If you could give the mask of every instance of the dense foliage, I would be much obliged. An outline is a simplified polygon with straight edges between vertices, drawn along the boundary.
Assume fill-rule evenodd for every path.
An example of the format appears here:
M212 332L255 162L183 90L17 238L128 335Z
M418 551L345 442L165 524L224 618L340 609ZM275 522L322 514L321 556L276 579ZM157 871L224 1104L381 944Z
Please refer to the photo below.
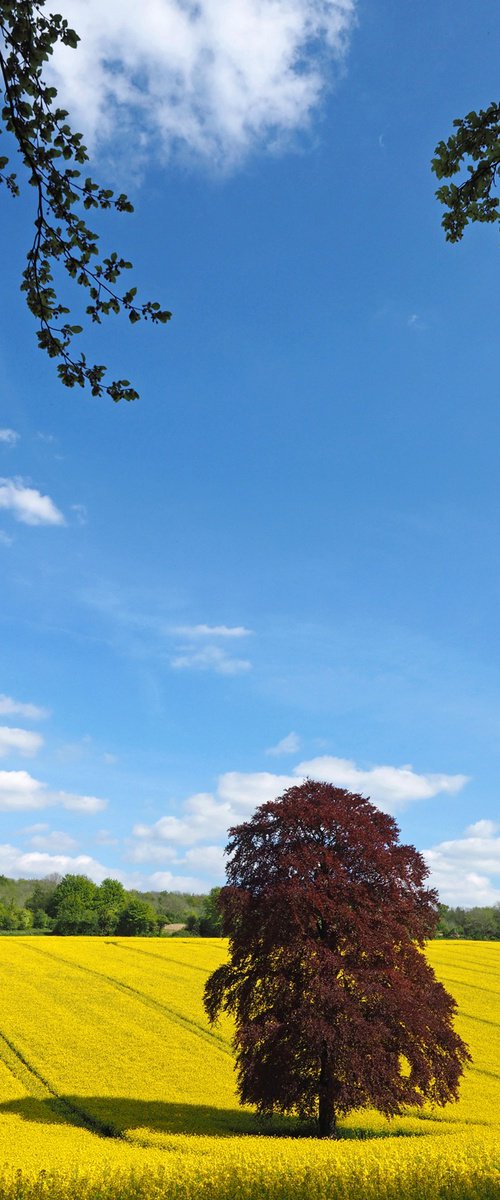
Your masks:
M92 322L100 324L103 316L124 312L132 324L142 319L165 324L172 314L155 302L136 303L136 287L118 291L123 272L132 264L114 251L99 259L97 234L88 225L84 214L90 210L134 211L125 193L118 196L81 172L89 157L80 133L75 133L67 122L68 112L57 104L57 90L46 82L46 66L58 42L69 49L77 49L79 38L60 14L45 14L45 0L0 0L0 118L11 147L20 157L29 184L34 188L34 227L21 286L28 308L38 322L38 344L51 358L59 360L58 371L61 382L69 387L89 385L94 397L106 393L114 400L134 400L138 395L126 378L104 384L105 365L88 362L85 354L74 355L72 341L83 329L66 318L70 311L62 297L61 286L66 278L79 285L86 300L85 312ZM14 198L21 194L16 174L9 170L9 155L1 154L0 159L0 179Z
M436 148L432 168L438 179L453 179L463 168L465 172L459 182L443 183L435 193L445 208L442 223L448 241L455 242L460 241L469 222L494 223L500 221L499 198L492 193L497 184L500 162L500 104L493 102L484 110L472 111L464 118L453 121L455 131L446 141L442 140Z
M120 882L109 877L98 886L85 876L69 874L63 877L53 875L40 880L15 880L0 876L0 931L15 932L50 932L63 935L97 935L117 933L126 936L137 936L160 933L171 925L194 935L217 936L220 923L216 907L216 899L219 889L215 889L207 896L188 893L126 891Z
M224 1010L234 1016L239 1097L265 1115L276 1111L317 1117L320 1135L331 1135L338 1116L368 1105L390 1116L406 1104L423 1105L426 1098L440 1106L455 1098L468 1050L452 1026L456 1004L435 977L423 954L424 942L434 930L438 915L437 893L424 885L429 870L415 847L399 844L397 823L363 797L328 784L308 780L258 808L252 819L230 830L226 886L220 894L224 933L229 937L229 961L211 975L205 989L205 1006L211 1022Z
M500 904L498 903L493 906L463 908L465 907L451 907L441 904L439 920L436 932L436 937L451 938L463 938L469 940L500 940Z

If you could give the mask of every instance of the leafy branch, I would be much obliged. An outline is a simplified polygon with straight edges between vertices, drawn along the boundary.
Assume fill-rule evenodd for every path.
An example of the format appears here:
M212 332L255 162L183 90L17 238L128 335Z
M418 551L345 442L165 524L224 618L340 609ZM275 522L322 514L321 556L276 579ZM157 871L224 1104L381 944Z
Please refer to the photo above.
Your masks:
M81 134L73 132L67 121L68 112L56 105L57 91L43 80L44 67L58 42L76 50L79 38L60 14L44 15L45 0L0 0L0 84L4 84L1 115L6 131L14 137L31 186L36 190L36 203L33 240L28 252L21 286L29 309L38 322L38 345L52 358L60 360L56 369L63 384L68 387L89 385L93 396L109 395L114 401L138 399L138 394L126 378L105 383L106 366L88 362L85 354L73 352L73 340L83 329L66 319L71 312L60 300L54 285L54 270L62 265L69 277L88 292L86 311L92 322L100 324L103 316L124 311L132 325L141 320L166 325L172 314L153 301L136 303L137 288L120 289L121 275L133 265L113 251L107 258L98 256L98 235L90 229L81 211L113 209L118 212L133 212L133 207L126 195L100 186L89 176L83 178L81 168L89 159ZM14 198L21 195L15 172L8 172L9 158L0 154L0 180Z
M500 105L492 102L487 109L469 113L465 118L453 121L456 132L446 141L441 141L436 148L431 168L438 179L452 179L469 159L466 178L460 183L443 184L435 194L447 210L441 220L448 241L455 242L461 240L465 227L471 222L493 223L500 220L499 199L491 194L497 182L500 169Z

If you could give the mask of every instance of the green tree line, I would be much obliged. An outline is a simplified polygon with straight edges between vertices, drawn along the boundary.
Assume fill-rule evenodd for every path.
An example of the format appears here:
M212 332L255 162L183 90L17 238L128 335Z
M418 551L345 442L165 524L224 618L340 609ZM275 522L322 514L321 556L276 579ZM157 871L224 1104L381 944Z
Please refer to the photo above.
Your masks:
M111 878L105 880L98 886L85 876L69 874L63 877L54 874L38 880L11 879L0 874L0 933L38 933L137 936L169 934L173 936L221 936L221 918L218 905L219 888L213 888L208 895L165 891L152 892L127 891L120 882ZM467 908L442 905L435 936L439 938L460 938L474 940L500 940L500 905ZM182 926L174 932L169 926Z
M54 875L38 880L14 880L0 875L0 931L4 933L52 933L60 935L83 935L156 936L165 932L204 936L217 936L221 930L216 898L219 889L215 889L207 896L185 893L127 891L119 880L107 878L99 886L85 876L68 874L63 877ZM172 932L171 926L179 926Z
M473 940L500 940L500 904L498 903L492 906L464 908L460 907L450 907L443 904L440 905L440 915L435 937L448 938L459 938Z

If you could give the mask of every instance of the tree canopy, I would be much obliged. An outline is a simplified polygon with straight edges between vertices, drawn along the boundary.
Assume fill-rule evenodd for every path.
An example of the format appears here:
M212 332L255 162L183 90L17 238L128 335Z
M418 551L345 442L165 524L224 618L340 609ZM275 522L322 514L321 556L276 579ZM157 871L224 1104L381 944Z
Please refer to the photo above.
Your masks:
M74 132L68 122L68 112L57 104L57 90L48 84L43 73L57 43L76 50L79 38L60 14L44 14L45 0L0 0L0 76L1 118L7 138L17 152L26 171L27 182L34 188L34 232L20 286L29 309L38 322L38 344L51 358L59 360L57 369L61 382L69 387L89 385L94 397L107 393L114 401L136 399L138 394L126 378L104 383L105 365L88 362L85 354L73 351L73 340L83 329L69 319L70 310L62 298L61 286L65 275L86 292L86 313L93 324L100 324L104 316L124 311L132 325L142 319L165 324L172 315L157 302L136 302L136 287L119 290L122 274L133 265L115 251L99 258L97 234L88 226L84 213L89 210L134 211L125 193L117 195L81 172L89 157L80 133ZM9 156L0 154L0 179L14 198L21 195L16 173L9 170Z
M438 179L452 179L465 167L465 176L460 182L441 185L436 194L446 210L441 221L448 241L455 242L461 240L465 228L470 222L493 223L500 221L499 198L491 193L497 184L500 165L500 104L493 102L484 110L470 112L467 116L453 122L455 131L446 141L442 140L436 148L431 167Z
M242 1102L254 1104L263 1116L276 1111L316 1118L321 1136L333 1133L337 1117L359 1107L372 1106L388 1116L396 1115L406 1103L421 1106L427 1099L440 1106L457 1097L459 1080L469 1052L452 1025L456 1004L435 977L423 954L424 940L432 934L438 915L437 893L424 885L429 870L416 848L399 843L397 823L363 797L325 783L307 781L257 809L253 819L229 830L227 883L219 897L224 932L229 938L229 961L211 975L205 988L205 1007L211 1022L224 1010L234 1015L239 1094Z

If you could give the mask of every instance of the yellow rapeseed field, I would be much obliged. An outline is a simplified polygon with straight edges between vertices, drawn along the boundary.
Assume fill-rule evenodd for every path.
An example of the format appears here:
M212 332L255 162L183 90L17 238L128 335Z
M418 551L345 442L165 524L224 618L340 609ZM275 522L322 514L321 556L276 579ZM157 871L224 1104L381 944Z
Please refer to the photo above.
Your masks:
M500 1196L500 944L438 941L428 945L428 956L440 979L459 1002L458 1028L473 1053L473 1064L466 1072L459 1102L444 1109L410 1112L389 1122L371 1110L353 1114L342 1123L340 1141L323 1143L304 1135L295 1122L282 1120L262 1127L251 1111L240 1108L236 1099L229 1022L210 1030L201 1002L206 975L224 959L225 942L214 939L182 940L0 937L0 1196L10 1200L195 1200L397 1200L497 1200Z

